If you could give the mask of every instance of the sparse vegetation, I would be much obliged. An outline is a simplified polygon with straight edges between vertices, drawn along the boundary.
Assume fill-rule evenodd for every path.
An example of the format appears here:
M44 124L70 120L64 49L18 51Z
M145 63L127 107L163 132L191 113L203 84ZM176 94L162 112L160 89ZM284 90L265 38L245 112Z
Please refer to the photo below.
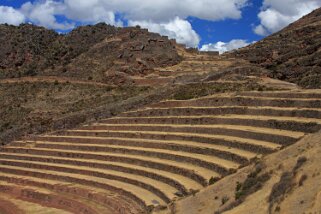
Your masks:
M269 76L275 78L295 83L305 88L320 88L321 86L320 52L321 40L321 27L319 24L313 25L310 23L317 22L315 19L320 16L320 10L316 10L308 16L293 24L279 32L274 34L255 44L245 48L230 53L230 55L236 56L248 60L253 64L257 64L269 70Z
M258 163L255 168L255 170L248 175L246 180L242 183L237 182L236 186L235 195L235 200L240 202L237 203L240 203L249 195L259 190L263 185L266 182L270 179L270 173L268 172L263 172L262 174L263 167L261 163Z
M308 176L305 174L303 175L302 175L299 181L299 186L303 186L304 182L307 180Z
M209 181L209 185L213 185L214 184L219 180L221 179L217 177L211 177Z
M243 83L223 83L215 82L217 83L207 82L209 83L203 82L205 83L199 83L187 84L180 87L177 90L172 97L176 100L187 100L206 96L215 94L228 92L243 91L254 90L258 91L269 90L269 89L265 87L253 82Z
M229 197L227 196L223 196L221 200L221 204L224 205L229 201Z
M295 177L298 171L303 165L307 160L307 158L305 157L299 157L295 165L291 172L284 172L281 176L279 182L274 185L272 189L271 193L269 197L270 207L269 206L270 213L276 205L280 203L284 200L285 195L292 191L293 188L297 185L295 182ZM300 180L299 182L299 186L303 185L303 181L307 179L306 175L303 175Z
M265 172L264 166L262 163L258 162L255 167L254 171L248 174L248 175L244 182L237 182L236 184L234 198L235 200L230 203L230 204L222 209L215 212L215 214L219 214L232 209L245 201L246 197L256 192L262 188L264 184L265 183L269 180L271 176L271 172Z
M307 159L305 156L301 156L303 157L298 158L297 162L293 170L295 172L300 168L301 168L304 163L306 163Z
M109 86L100 86L80 84L63 83L55 82L41 82L33 83L23 82L16 84L4 83L0 83L0 116L3 118L0 122L0 143L8 142L11 139L26 134L37 133L41 133L46 130L51 130L55 120L59 120L76 114L80 114L78 117L82 119L81 115L96 108L100 108L107 105L115 104L127 99L147 92L149 87L120 87L116 88ZM72 118L74 125L78 125L79 119Z
M168 66L177 64L181 59L178 55L174 45L170 40L162 38L159 34L152 33L136 28L119 28L103 23L99 23L93 26L82 26L75 29L67 34L59 34L54 31L28 24L23 24L17 27L16 26L0 25L0 43L2 44L0 48L0 79L33 76L63 76L85 81L92 80L119 85L127 82L115 78L115 73L120 72L126 75L140 75L149 73L156 67ZM104 39L118 37L122 42L117 42L103 43ZM150 44L149 39L157 40L162 40L163 45L161 46L156 43ZM113 62L119 60L128 65L128 69ZM137 63L136 58L140 58L141 65ZM148 45L148 51L144 51L144 47ZM122 55L121 60L117 57Z

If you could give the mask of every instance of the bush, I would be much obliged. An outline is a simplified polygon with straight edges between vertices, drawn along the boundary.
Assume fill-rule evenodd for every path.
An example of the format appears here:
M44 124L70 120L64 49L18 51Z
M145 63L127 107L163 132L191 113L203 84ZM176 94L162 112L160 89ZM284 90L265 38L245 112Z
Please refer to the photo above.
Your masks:
M24 73L23 75L26 76L36 76L37 74L37 72L33 69L27 69ZM21 72L20 75L21 77Z
M303 175L302 175L299 181L299 186L303 186L304 181L307 180L308 176L305 174Z
M209 185L212 185L216 183L219 179L218 177L211 177L209 180Z
M221 201L222 205L226 204L229 200L229 197L225 196L221 199Z
M303 165L307 160L307 158L303 156L303 157L298 158L297 162L292 171L288 172L284 172L281 177L279 182L274 185L270 194L269 199L270 204L269 209L271 211L276 203L278 203L282 201L287 193L291 191L296 184L294 179L297 172ZM300 186L302 186L307 177L308 176L304 175L300 178L299 185Z
M293 186L294 185L293 180L293 174L289 172L284 172L281 177L279 182L273 186L269 199L270 202L274 202L275 201L288 192Z
M262 172L262 165L260 164L258 164L255 169L254 171L249 174L248 175L246 180L242 183L237 182L236 186L235 195L235 200L244 200L246 196L259 190L263 185L266 181L270 179L270 174L268 173L259 174Z
M293 170L293 171L297 171L298 169L302 167L302 166L307 160L307 158L303 156L303 157L298 158L296 165Z

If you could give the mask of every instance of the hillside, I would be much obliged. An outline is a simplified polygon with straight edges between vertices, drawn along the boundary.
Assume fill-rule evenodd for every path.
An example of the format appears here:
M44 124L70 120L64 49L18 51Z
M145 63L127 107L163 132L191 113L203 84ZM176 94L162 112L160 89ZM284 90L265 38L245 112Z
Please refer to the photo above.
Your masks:
M259 204L261 213L278 213L280 209L292 213L293 205L300 203L301 209L314 211L319 209L318 196L320 190L314 187L319 185L319 154L320 134L312 135L321 128L321 90L286 90L286 91L222 93L190 100L167 100L129 111L93 123L62 131L32 136L12 142L0 149L0 181L2 202L0 206L16 211L27 210L19 205L19 200L34 204L34 208L40 205L73 213L201 213L220 213L226 211L241 213L254 212ZM306 193L297 197L296 192ZM56 201L65 201L57 205Z
M195 213L221 213L232 214L255 213L261 214L284 213L320 213L321 208L320 199L321 192L320 185L320 177L321 173L319 164L321 159L320 150L320 146L321 132L312 135L308 135L294 145L274 154L268 156L250 166L244 168L235 174L225 178L201 192L195 196L180 201L175 204L174 212L166 211L160 213L194 214Z
M5 25L0 25L0 41L3 45L0 48L0 79L30 76L46 76L69 77L82 80L91 80L113 84L118 84L122 81L129 80L129 76L144 75L153 72L153 68L174 65L178 63L180 59L175 48L175 42L171 41L166 38L139 28L118 28L101 23L96 25L80 27L65 35L40 27L27 24L23 24L17 27Z
M118 28L102 24L80 27L65 35L31 25L16 26L0 25L0 41L5 43L0 49L0 183L0 214L64 213L95 214L154 214L285 213L318 213L320 209L320 179L321 81L319 73L320 35L321 18L319 9L281 31L257 43L243 49L222 55L189 49L167 38L138 27Z
M175 42L159 35L137 27L131 28L118 28L101 23L96 25L80 27L65 35L37 26L26 24L18 26L0 25L0 39L1 43L0 50L0 114L3 119L0 122L0 144L8 142L17 137L71 126L106 115L110 108L115 112L119 111L120 106L124 105L123 101L135 97L139 100L143 100L147 94L152 94L153 89L148 86L135 85L133 78L139 78L155 72L154 69L177 64L181 59L177 52ZM135 107L133 103L128 107ZM102 113L103 108L106 112Z
M252 64L257 64L269 70L269 77L292 82L297 84L305 88L321 88L321 27L321 9L317 9L310 14L306 16L282 30L254 44L230 54L230 55L249 60Z

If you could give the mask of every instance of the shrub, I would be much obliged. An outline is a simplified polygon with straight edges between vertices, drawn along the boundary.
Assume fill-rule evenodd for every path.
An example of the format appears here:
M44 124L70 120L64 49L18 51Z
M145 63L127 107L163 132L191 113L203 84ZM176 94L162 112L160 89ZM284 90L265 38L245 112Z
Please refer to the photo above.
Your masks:
M24 73L23 75L26 76L36 76L37 74L37 72L33 69L27 69ZM21 77L21 72L20 75Z
M241 190L242 186L242 183L238 182L237 181L236 191L237 191Z
M299 181L299 186L303 186L304 181L307 180L308 176L305 174L303 175L302 175Z
M293 180L293 174L289 172L284 172L281 177L279 182L273 186L269 199L270 202L273 202L280 198L282 196L286 194L293 186L294 185Z
M303 156L299 158L298 158L297 162L293 170L293 171L297 171L298 169L302 167L302 166L307 160L307 158Z
M229 197L225 196L221 199L222 205L226 204L229 200Z
M303 157L298 158L297 162L292 171L288 172L284 172L281 177L279 182L274 185L270 194L269 199L270 204L269 209L271 213L271 211L276 203L283 201L284 198L287 193L291 191L296 184L294 179L297 172L303 165L307 160L307 158L303 156ZM308 176L304 175L300 178L299 185L300 186L302 186L307 177Z
M270 174L268 173L259 174L262 172L262 167L263 167L259 162L256 167L254 171L249 174L248 175L246 180L242 183L237 182L236 186L235 195L235 200L240 200L240 202L244 200L246 196L257 191L262 187L264 183L270 179Z
M218 177L211 177L209 180L209 185L212 185L216 183L219 179Z

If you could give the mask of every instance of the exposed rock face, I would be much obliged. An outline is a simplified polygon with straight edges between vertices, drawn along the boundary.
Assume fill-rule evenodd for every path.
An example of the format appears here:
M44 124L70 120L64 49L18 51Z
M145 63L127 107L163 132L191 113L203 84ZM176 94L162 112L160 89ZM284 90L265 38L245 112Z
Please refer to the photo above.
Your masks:
M109 36L99 43L91 47L88 51L76 58L66 67L67 72L62 75L73 76L71 77L77 76L79 72L82 74L86 74L84 78L91 75L94 80L101 80L108 83L111 81L114 83L128 82L129 76L143 76L152 72L155 67L163 67L177 64L180 60L175 47L175 43L157 34L147 32L149 31L136 28L124 28L118 29L117 33ZM122 80L117 80L115 74L120 77L123 77Z
M43 74L45 70L59 65L65 65L70 63L72 59L87 51L91 46L103 40L107 36L111 34L115 34L117 29L111 26L104 24L98 24L94 26L80 27L66 35L60 35L52 30L48 30L44 28L26 24L23 24L18 27L5 25L0 25L0 40L2 44L0 48L0 69L1 67L0 73L1 77L31 76L39 74Z
M99 81L107 82L111 79L110 76L116 72L121 72L130 75L143 75L152 71L154 67L159 67L177 64L180 60L175 47L175 42L166 38L139 28L118 28L101 23L94 26L88 26L80 27L65 35L60 35L53 31L40 27L24 24L18 27L5 25L0 25L0 40L1 44L0 51L0 78L42 75L55 76L66 76L85 80L89 79Z
M321 9L318 9L279 32L270 36L263 40L253 45L231 53L231 55L247 59L252 63L258 64L270 70L270 77L288 81L296 83L305 88L317 88L321 87Z
M51 47L55 47L55 41L59 40L59 36L56 32L48 30L44 28L28 25L21 25L17 27L5 25L0 25L0 40L1 44L0 51L0 77L12 77L20 75L35 75L38 70L42 70L47 66L49 58L55 59L55 57L51 57L49 55ZM54 56L53 51L52 54Z

